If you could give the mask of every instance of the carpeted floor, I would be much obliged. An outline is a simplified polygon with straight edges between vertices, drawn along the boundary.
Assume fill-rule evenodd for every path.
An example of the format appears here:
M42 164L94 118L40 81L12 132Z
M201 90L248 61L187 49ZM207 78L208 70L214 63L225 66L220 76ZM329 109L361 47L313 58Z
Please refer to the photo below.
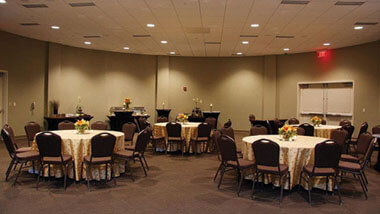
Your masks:
M380 213L380 174L372 169L368 169L367 173L369 181L369 200L365 199L358 182L348 179L344 180L341 187L342 191L343 204L339 207L337 194L325 196L323 191L313 190L312 195L313 206L309 206L307 200L307 192L303 190L299 191L295 188L291 192L285 191L283 204L279 207L279 189L266 184L263 192L258 191L256 200L251 200L249 196L251 185L251 181L246 181L243 186L241 196L237 198L236 191L236 177L232 171L225 176L221 189L217 191L217 183L212 180L218 166L218 162L216 156L212 154L204 154L200 156L190 156L155 154L147 151L147 160L151 168L147 177L143 177L143 172L138 163L134 165L136 179L133 183L130 178L124 176L117 178L117 187L113 187L113 182L106 184L102 182L93 182L89 193L84 183L69 183L68 189L64 192L61 180L55 180L42 182L38 191L35 187L36 179L25 171L21 176L17 185L12 187L13 176L10 182L5 182L5 172L9 163L9 158L4 145L0 145L0 214L33 213L87 213L198 213L285 213ZM19 139L18 144L26 145L25 141ZM237 138L241 139L242 134L237 134ZM377 151L373 157L377 156Z

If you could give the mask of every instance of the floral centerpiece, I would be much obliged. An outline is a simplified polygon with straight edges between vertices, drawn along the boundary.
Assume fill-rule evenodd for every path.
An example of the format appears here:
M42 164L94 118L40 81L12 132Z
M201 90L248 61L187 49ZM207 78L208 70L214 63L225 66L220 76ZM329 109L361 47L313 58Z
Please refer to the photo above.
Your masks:
M296 136L296 128L292 126L288 125L284 125L283 127L279 128L279 133L284 140L287 141L288 141L295 136Z
M124 98L124 100L123 105L125 109L129 109L129 106L132 102L131 98Z
M184 123L188 122L188 115L184 114L180 114L177 116L177 120L180 122Z
M311 121L311 123L315 126L320 126L321 122L322 124L322 119L317 116L313 116L315 117L312 117L310 121Z
M85 130L88 130L89 126L89 121L87 121L83 119L79 120L77 120L75 124L74 123L75 127L75 128L79 134L84 134Z

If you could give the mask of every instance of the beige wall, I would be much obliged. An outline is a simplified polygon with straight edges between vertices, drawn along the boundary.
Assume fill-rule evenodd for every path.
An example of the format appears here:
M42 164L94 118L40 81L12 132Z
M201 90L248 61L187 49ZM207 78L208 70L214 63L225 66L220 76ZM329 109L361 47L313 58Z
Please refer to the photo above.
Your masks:
M170 57L169 85L169 96L170 108L172 109L171 118L173 119L177 113L181 112L190 113L194 107L192 98L199 98L203 100L203 104L201 106L202 110L209 110L209 105L213 103L213 110L217 111L221 111L219 122L219 127L228 119L232 120L234 128L238 130L249 130L248 114L254 113L258 118L262 118L263 106L263 87L264 57L241 57L219 58L183 57ZM185 92L181 88L186 85L189 91Z
M0 70L4 70L8 71L8 99L9 103L16 103L16 106L8 106L8 122L13 128L17 136L21 135L25 135L24 126L27 121L35 121L41 124L43 123L44 105L44 81L47 62L46 55L46 50L47 46L45 42L38 41L3 32L0 31ZM31 106L32 102L36 102L36 107L34 111L31 111Z
M23 126L28 120L34 120L42 124L44 111L44 91L46 83L47 100L57 99L60 103L60 113L74 113L77 102L77 97L81 95L84 111L95 116L94 120L105 120L111 106L120 106L124 97L132 97L134 106L139 105L145 106L154 121L155 108L161 108L164 101L166 108L172 108L171 119L179 112L191 112L194 106L191 98L200 97L203 101L202 110L209 110L209 103L213 104L213 110L221 111L219 126L230 118L233 122L233 127L238 130L249 130L248 115L253 112L258 119L285 118L297 116L297 83L307 81L353 80L355 84L355 104L354 109L355 125L359 126L362 121L368 121L371 125L380 124L380 42L376 42L334 50L331 63L321 63L317 58L315 53L308 53L260 57L225 57L221 58L203 57L184 57L152 56L117 53L84 49L33 40L0 31L0 70L7 70L9 74L9 102L16 102L16 107L9 107L9 122L15 129L17 135L24 135ZM37 109L31 114L30 103L37 101ZM188 86L188 91L183 93L182 86ZM365 108L366 112L361 111Z
M93 121L100 120L106 120L111 106L122 106L124 97L130 97L132 100L132 106L145 106L148 114L154 115L156 58L154 56L136 55L118 53L99 51L70 47L51 43L49 46L49 57L50 61L49 66L48 100L58 100L60 104L59 113L75 113L79 95L81 98L81 102L84 112L94 116Z
M354 125L358 128L362 122L367 121L371 127L376 124L380 124L379 104L380 52L379 46L380 42L374 42L367 44L333 50L332 57L330 62L323 62L317 58L316 53L308 53L285 55L277 56L277 87L278 97L277 102L279 106L278 110L279 117L284 118L288 118L296 116L297 112L297 82L345 80L354 80ZM365 107L365 112L362 111Z

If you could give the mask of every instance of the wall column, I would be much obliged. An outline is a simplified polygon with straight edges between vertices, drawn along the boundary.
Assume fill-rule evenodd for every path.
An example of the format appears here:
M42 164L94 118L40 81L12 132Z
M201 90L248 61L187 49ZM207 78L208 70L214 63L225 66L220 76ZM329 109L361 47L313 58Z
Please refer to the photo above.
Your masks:
M263 98L262 119L273 119L277 116L276 107L277 103L276 102L276 79L277 71L276 56L272 55L273 56L265 56L264 59L263 83Z

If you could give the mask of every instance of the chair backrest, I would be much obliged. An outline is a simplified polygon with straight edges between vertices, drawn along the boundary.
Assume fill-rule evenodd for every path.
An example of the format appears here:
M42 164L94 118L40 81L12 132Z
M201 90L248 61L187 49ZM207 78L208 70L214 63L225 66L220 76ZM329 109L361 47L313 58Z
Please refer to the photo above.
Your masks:
M229 127L224 127L220 130L222 135L226 135L232 138L233 139L235 139L234 135L234 131L232 127L231 126Z
M217 130L213 132L212 138L213 142L216 146L217 153L219 154L220 152L218 142L218 140L222 134L221 134L220 130Z
M232 122L229 118L228 121L225 123L224 123L223 127L226 128L231 127L232 126Z
M251 127L250 131L250 135L264 135L268 134L268 131L266 127L260 125L256 125L252 127Z
M291 118L288 120L288 124L290 125L295 124L299 124L299 120L296 118Z
M301 136L305 135L305 129L304 129L301 127L297 127L297 135L303 135Z
M322 125L326 125L327 123L328 122L324 119L322 119L321 123Z
M345 124L347 125L343 125L342 128L346 130L348 133L348 139L351 139L354 131L355 129L355 127L354 126L350 124Z
M373 138L371 133L367 132L363 133L362 133L359 138L357 143L357 147L356 150L358 154L360 154L365 155L371 142Z
M196 137L210 137L211 129L211 125L210 125L207 123L202 123L200 124L199 124L197 129L198 133L198 136Z
M251 122L255 120L255 115L251 114L249 116L249 121Z
M270 134L278 134L278 129L284 126L284 122L283 122L277 118L276 117L273 121L273 124L271 128L272 128L272 133ZM271 122L269 121L268 121L269 123Z
M109 133L105 132L95 135L91 140L91 160L93 156L94 157L108 157L112 156L116 142L116 137L113 135Z
M268 139L260 139L254 142L253 141L252 148L254 153L256 164L259 165L275 167L278 167L280 172L279 163L280 148L278 144Z
M157 118L157 122L168 122L168 117L162 116L158 116Z
M371 159L372 153L377 143L376 144L376 140L372 139L368 147L366 154L364 155L363 162L361 162L361 167L362 165L363 170L365 170L365 168L370 161Z
M211 129L216 129L216 118L212 117L208 117L205 119L205 123L208 123L211 127Z
M134 151L135 152L143 154L145 152L146 148L149 143L150 138L151 134L152 134L150 129L144 129L138 134Z
M331 135L331 139L334 140L341 148L341 150L342 152L346 145L346 141L348 138L348 133L345 129L341 128L333 130L332 129Z
M138 120L138 121L141 131L148 127L150 124L147 120L148 119L144 117L140 117Z
M303 128L305 131L305 136L314 136L314 126L310 125L312 124L306 123L304 123L299 126L299 127Z
M124 123L122 127L122 132L124 133L125 137L125 141L132 141L133 139L134 134L136 131L136 124L135 124L131 122L127 122L129 123Z
M339 123L339 126L352 125L352 124L349 120L345 119L343 121L342 119Z
M166 128L168 136L169 137L181 137L181 131L182 127L180 123L172 122L170 122L166 124Z
M107 130L108 128L107 124L105 122L101 121L97 121L91 124L91 129L94 130Z
M40 157L59 157L62 155L61 151L61 147L62 141L60 136L51 132L41 132L43 133L39 133L36 137L36 141L40 155Z
M14 158L14 156L16 152L15 152L16 150L14 146L11 138L11 134L9 132L5 127L5 125L3 129L2 127L1 133L4 143L8 151L10 157L13 158Z
M359 133L358 136L359 139L360 135L366 132L367 132L368 128L368 123L367 122L363 122L360 127Z
M217 141L221 158L223 162L232 161L237 161L238 158L236 152L236 145L233 139L230 137L226 135L221 135L218 139Z
M26 131L27 140L29 141L33 141L35 136L38 132L41 132L41 128L39 124L33 121L31 121L27 123L24 127L25 133Z
M18 149L18 147L16 143L15 138L14 132L12 127L7 124L6 123L3 127L4 131L5 129L9 137L9 139L14 151L17 149Z
M380 134L380 125L376 125L378 126L374 126L372 129L372 134Z
M75 126L73 122L66 120L64 121L63 121L59 123L58 124L58 130L71 130L75 129Z
M332 168L336 169L338 166L340 158L341 152L341 148L339 144L333 140L327 140L317 144L315 147L315 155L313 172L314 174L314 168L318 167L319 168Z

